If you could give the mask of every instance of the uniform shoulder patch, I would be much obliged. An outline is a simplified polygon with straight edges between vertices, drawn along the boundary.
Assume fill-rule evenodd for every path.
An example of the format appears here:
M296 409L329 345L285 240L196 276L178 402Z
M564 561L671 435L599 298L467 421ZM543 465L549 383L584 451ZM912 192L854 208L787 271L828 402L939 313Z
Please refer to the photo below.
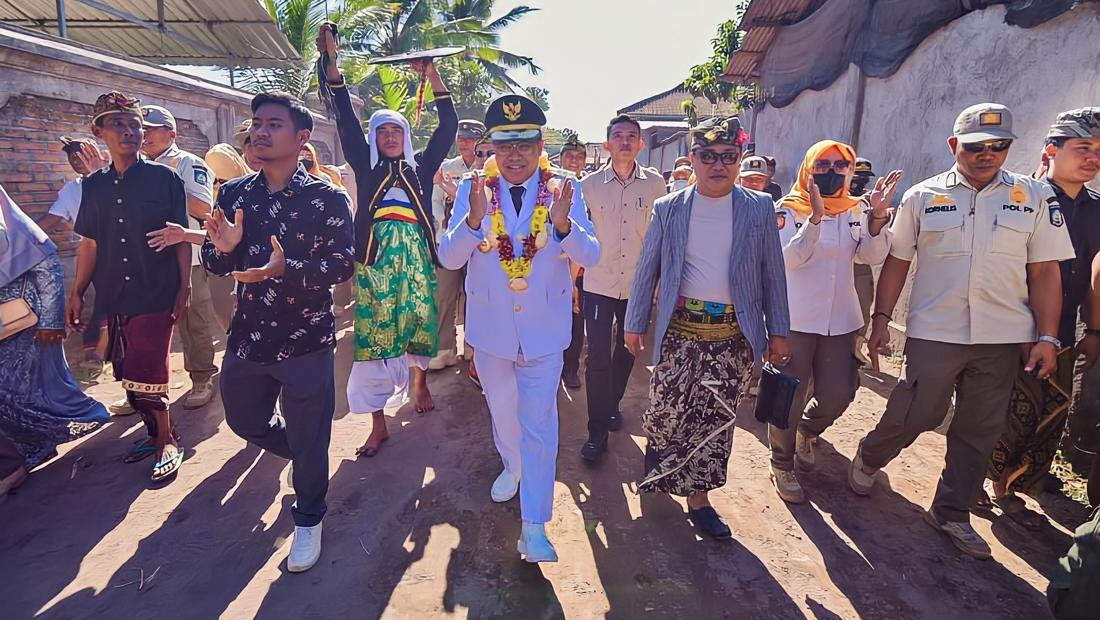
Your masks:
M1056 227L1063 227L1065 223L1064 217L1059 206L1052 204L1048 207L1050 223Z
M193 170L194 181L200 185L204 185L208 184L209 180L209 176L207 170L204 168L200 169L197 165Z

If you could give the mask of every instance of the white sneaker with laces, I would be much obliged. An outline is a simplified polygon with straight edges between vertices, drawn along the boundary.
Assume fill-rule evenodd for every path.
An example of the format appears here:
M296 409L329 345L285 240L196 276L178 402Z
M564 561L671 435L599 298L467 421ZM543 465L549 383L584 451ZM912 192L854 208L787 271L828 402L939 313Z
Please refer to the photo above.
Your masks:
M192 389L184 399L183 406L186 410L197 409L203 407L211 401L213 397L213 392L212 381L207 381L193 385Z
M321 551L322 523L310 527L296 526L287 562L287 568L289 572L304 572L313 567L319 558Z
M797 467L803 471L812 471L816 465L816 460L815 449L817 441L817 437L807 436L800 429L796 431L795 452L794 461Z
M518 493L519 479L507 469L504 469L494 482L491 489L491 499L497 503L502 503L510 501Z
M793 471L789 471L777 469L773 466L770 466L770 478L779 496L786 502L794 504L804 503L805 499L804 492Z
M131 405L126 397L123 398L110 404L108 407L110 413L115 416L126 416L134 414L135 410Z
M557 562L558 556L555 549L546 536L544 524L523 521L522 526L521 536L517 544L517 550L525 561L530 563Z

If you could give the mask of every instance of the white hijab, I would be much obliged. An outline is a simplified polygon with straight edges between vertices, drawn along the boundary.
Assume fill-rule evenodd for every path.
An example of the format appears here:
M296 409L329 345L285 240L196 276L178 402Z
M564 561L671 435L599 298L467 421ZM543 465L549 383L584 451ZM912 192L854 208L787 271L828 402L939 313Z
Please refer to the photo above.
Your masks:
M384 124L394 124L400 126L404 133L404 143L403 152L405 161L415 172L416 166L411 140L411 126L405 117L396 111L385 109L374 111L369 120L367 138L370 149L370 165L372 169L377 165L380 157L376 140L377 136L377 129Z

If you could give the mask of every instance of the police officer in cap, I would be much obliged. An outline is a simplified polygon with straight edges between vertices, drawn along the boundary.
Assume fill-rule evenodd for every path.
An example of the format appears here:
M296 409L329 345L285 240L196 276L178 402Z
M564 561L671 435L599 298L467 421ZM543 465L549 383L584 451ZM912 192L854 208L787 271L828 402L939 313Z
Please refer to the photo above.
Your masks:
M850 184L849 194L854 197L862 196L870 192L868 187L876 175L873 171L871 162L864 158L857 157L855 165L854 175Z
M571 280L568 259L584 267L598 262L600 250L577 183L554 171L543 151L542 128L546 121L544 113L530 98L508 94L491 103L484 118L488 136L496 150L495 165L464 179L457 194L450 225L440 241L439 258L448 270L467 266L466 294L467 298L466 338L475 350L475 360L492 418L494 438L505 468L490 489L493 501L506 502L519 492L523 525L517 551L529 562L556 562L557 553L545 534L545 523L551 519L558 441L558 425L556 395L563 368L563 353L571 339Z

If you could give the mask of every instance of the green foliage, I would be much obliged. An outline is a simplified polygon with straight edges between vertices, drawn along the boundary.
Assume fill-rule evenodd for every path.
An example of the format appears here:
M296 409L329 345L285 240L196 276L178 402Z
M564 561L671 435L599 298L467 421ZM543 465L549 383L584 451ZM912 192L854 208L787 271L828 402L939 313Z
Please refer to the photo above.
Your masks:
M733 101L741 108L750 107L755 102L754 89L746 86L736 86L719 78L724 74L730 55L740 47L743 35L737 28L748 6L748 0L738 0L735 9L734 18L720 23L715 36L712 40L712 55L703 63L692 67L682 86L693 94L707 98L712 104L722 100ZM685 116L691 111L684 107Z

